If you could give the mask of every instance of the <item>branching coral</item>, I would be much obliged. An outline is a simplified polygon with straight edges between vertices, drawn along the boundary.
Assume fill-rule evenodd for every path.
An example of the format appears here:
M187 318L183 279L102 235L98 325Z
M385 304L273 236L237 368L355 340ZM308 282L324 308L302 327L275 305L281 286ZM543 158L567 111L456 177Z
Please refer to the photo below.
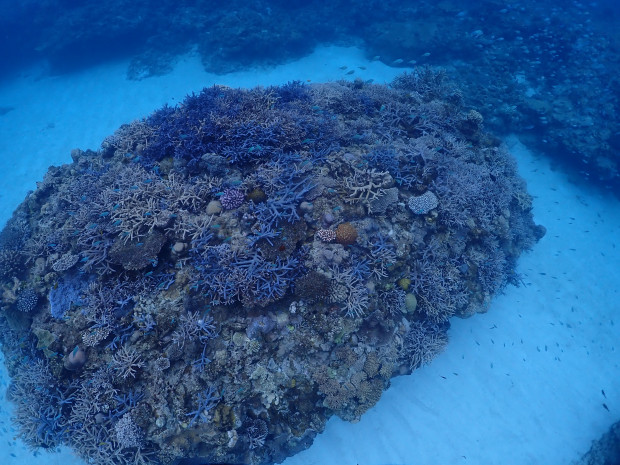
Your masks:
M387 171L379 172L374 169L364 170L354 169L354 173L351 176L344 178L342 185L345 191L349 192L347 199L345 201L352 203L357 202L363 202L367 204L371 201L383 195L385 187L389 186L391 179Z

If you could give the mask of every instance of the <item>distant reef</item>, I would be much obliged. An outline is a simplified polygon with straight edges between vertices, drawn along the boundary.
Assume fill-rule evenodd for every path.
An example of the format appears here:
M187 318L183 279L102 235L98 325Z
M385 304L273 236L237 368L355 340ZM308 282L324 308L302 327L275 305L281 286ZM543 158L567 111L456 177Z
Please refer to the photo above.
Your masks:
M414 74L402 74L388 86L359 81L309 85L294 81L282 86L244 90L213 86L122 127L104 140L99 151L73 150L73 163L51 169L16 211L0 235L1 345L12 380L7 394L15 405L14 420L20 438L33 449L69 446L88 463L100 465L167 464L194 457L208 463L270 464L307 448L333 414L354 422L376 403L394 376L406 374L429 362L446 346L450 318L486 311L493 296L509 283L520 284L515 268L518 257L545 234L532 220L532 200L511 156L496 138L484 132L482 114L463 106L462 96L441 71L425 68Z
M571 465L620 465L620 422L615 422L609 429L600 439L593 441L591 448L581 459L572 463Z
M311 53L320 44L335 44L363 48L368 59L379 60L393 67L444 66L466 95L466 104L476 108L485 118L487 128L498 134L517 134L528 145L551 157L556 165L569 172L572 182L587 182L604 191L620 195L620 137L618 115L620 88L620 34L617 26L620 13L615 1L556 3L527 0L505 4L492 0L475 2L370 0L348 1L288 0L244 1L162 0L154 7L153 2L142 0L118 0L96 1L50 0L43 2L0 2L0 75L36 60L49 61L53 73L62 73L116 59L129 59L128 78L138 80L170 72L180 55L197 51L207 71L220 74L285 63ZM365 75L354 63L343 63L343 74Z

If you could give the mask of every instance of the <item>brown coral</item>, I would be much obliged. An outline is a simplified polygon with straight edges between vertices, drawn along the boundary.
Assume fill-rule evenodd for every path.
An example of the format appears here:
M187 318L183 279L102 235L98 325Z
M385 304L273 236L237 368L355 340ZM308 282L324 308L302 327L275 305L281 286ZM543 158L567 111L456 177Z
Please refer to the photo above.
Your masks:
M157 257L166 241L164 234L156 230L154 230L141 239L134 238L126 242L122 236L117 239L111 248L109 255L113 263L122 265L125 270L140 270L150 266L154 266L157 262Z
M348 222L339 224L336 230L336 242L343 245L351 245L355 243L358 237L357 231L354 225Z

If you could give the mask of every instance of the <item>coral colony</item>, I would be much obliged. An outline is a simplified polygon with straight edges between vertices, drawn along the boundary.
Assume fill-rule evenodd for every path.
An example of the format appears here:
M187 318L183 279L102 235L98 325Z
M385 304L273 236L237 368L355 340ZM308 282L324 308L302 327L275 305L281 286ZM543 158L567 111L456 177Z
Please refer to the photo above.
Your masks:
M354 421L377 402L393 376L406 374L428 362L446 345L449 318L485 311L492 296L508 283L517 283L516 259L545 233L532 219L530 197L512 159L496 139L483 132L481 114L463 107L460 93L439 72L424 68L415 74L403 74L388 86L360 81L310 85L293 82L282 86L244 90L215 86L118 129L97 152L74 150L71 164L52 168L14 214L0 235L1 345L12 380L8 393L15 406L15 422L22 440L32 448L72 447L88 464L170 464L195 457L210 463L272 464L308 447L332 415Z

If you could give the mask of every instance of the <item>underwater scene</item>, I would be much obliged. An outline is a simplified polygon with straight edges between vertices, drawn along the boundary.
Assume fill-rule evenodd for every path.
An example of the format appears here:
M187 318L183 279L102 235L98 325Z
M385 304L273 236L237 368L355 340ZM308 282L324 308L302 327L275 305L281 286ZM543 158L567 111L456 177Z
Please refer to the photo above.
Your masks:
M620 6L613 1L343 1L59 0L0 2L0 463L83 465L620 465Z

